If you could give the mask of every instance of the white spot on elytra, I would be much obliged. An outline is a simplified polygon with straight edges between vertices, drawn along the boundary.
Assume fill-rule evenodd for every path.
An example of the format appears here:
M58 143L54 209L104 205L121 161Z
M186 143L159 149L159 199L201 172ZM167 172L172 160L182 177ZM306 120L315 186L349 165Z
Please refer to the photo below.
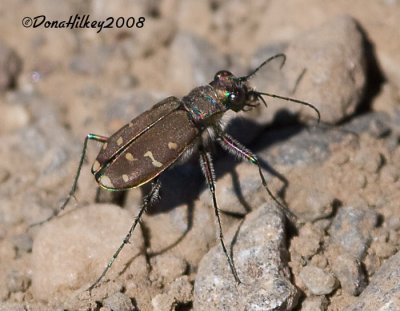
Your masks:
M169 142L168 144L168 148L171 150L176 150L178 146L177 144L173 142Z
M149 157L152 161L152 165L156 167L161 167L163 164L160 162L156 160L155 159L151 151L147 151L144 155L144 157Z
M113 188L114 186L111 181L111 180L108 176L104 175L102 175L99 180L102 185L108 188Z
M96 160L93 165L92 167L92 171L96 172L97 171L98 171L101 165L100 164L97 160Z
M104 143L103 148L103 150L106 150L108 145L107 143L108 142Z
M121 137L119 137L117 141L117 145L119 146L123 144L123 138Z
M122 178L124 182L128 182L129 180L129 176L125 174L124 175L123 173Z
M133 126L133 123L131 121L128 126L131 127Z
M134 161L139 159L134 158L132 154L128 152L128 153L125 154L125 158L129 161Z

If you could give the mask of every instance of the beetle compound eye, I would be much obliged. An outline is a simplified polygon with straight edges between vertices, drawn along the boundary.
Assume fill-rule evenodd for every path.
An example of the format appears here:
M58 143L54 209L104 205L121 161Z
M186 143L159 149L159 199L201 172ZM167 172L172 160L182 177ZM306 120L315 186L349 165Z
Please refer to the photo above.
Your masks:
M223 71L220 71L215 74L214 81L222 81L220 80L224 81L228 80L234 75L230 72L225 70L221 70Z

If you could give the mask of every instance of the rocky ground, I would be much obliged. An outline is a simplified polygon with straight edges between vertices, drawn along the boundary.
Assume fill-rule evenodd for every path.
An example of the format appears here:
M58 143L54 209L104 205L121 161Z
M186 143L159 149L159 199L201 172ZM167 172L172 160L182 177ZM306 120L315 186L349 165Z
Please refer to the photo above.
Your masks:
M169 0L165 1L19 1L2 1L0 6L0 310L292 310L400 310L400 39L400 2L393 0L320 1L316 0L278 1ZM89 170L101 145L90 143L76 195L63 214L42 226L28 227L52 215L69 192L78 163L84 137L88 133L110 135L123 125L168 95L183 96L196 86L207 84L218 70L227 69L244 76L268 57L283 51L288 58L283 69L277 59L265 66L250 83L259 90L312 102L321 112L321 122L317 125L314 111L298 104L266 97L268 109L261 105L249 112L228 113L227 131L257 154L272 192L278 194L298 218L298 223L290 223L262 186L257 168L247 163L240 163L217 147L213 148L217 182L217 197L222 214L223 230L242 284L236 285L219 243L211 198L195 156L162 175L161 201L146 213L138 229L104 279L91 292L85 291L97 278L125 235L140 207L143 192L137 188L121 197L102 191L96 204L96 183ZM76 14L100 21L112 17L145 17L144 24L112 29L70 29L32 28L24 17L46 16L48 20L67 20Z

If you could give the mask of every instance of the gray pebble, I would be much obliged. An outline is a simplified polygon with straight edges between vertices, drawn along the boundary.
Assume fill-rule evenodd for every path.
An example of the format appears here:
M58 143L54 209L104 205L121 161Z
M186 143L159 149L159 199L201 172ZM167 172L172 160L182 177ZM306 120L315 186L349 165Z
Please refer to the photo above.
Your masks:
M356 296L363 290L366 285L366 277L359 261L350 255L348 254L340 254L339 256L332 258L332 268L334 273L339 280L342 288L348 294Z
M232 238L237 233L233 246L233 259L242 284L237 285L230 270L225 256L219 243L204 257L200 264L195 283L194 302L194 310L290 310L297 304L298 290L290 283L289 274L287 268L284 223L284 218L280 210L271 204L265 204L253 212L247 215L245 220L239 228L233 228L225 235L228 252Z
M120 292L117 292L103 301L104 306L108 308L113 311L133 311L137 309L134 307L130 298L124 294Z
M342 206L338 211L334 218L331 226L329 232L333 243L342 247L347 252L355 257L356 259L361 260L365 255L371 241L371 231L376 225L378 220L378 216L376 212L372 210L350 206Z
M346 137L346 133L338 131L326 131L317 128L303 129L296 126L292 126L284 129L272 130L266 131L255 144L255 150L262 149L257 154L272 166L280 165L289 166L294 166L321 163L331 154L329 148L331 144L340 142ZM265 148L272 144L274 145L270 148Z
M389 311L400 310L400 252L399 252L386 261L371 279L370 283L356 300L356 301L346 308L345 311L369 311L382 310Z
M14 270L12 270L7 276L7 284L8 290L12 293L25 291L29 286L30 284L30 278L26 275L25 275L21 272Z
M328 301L326 297L324 296L313 296L311 297L307 297L303 302L301 307L301 311L323 311L327 310L328 305Z
M299 275L305 286L309 289L312 294L317 295L323 295L330 294L337 286L337 281L335 277L331 274L326 272L318 267L312 266L305 266L301 271Z
M15 236L13 239L13 243L18 253L29 252L31 252L32 248L32 245L33 241L31 236L26 233Z

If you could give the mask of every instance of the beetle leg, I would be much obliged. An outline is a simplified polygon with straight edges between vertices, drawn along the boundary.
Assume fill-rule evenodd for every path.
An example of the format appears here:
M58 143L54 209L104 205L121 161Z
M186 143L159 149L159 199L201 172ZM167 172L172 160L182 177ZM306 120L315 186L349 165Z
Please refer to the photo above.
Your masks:
M200 164L204 175L207 181L212 197L214 209L218 224L219 234L219 239L223 249L223 251L226 256L233 275L237 283L240 284L241 282L238 276L236 269L234 265L233 260L227 251L224 241L223 232L220 217L220 212L217 203L215 191L215 178L214 171L210 154L202 149L200 151Z
M30 227L41 225L44 223L48 222L54 218L58 216L58 215L67 205L72 197L74 197L77 188L77 184L85 157L87 148L87 145L89 140L93 140L98 142L105 143L108 139L108 137L103 136L95 134L88 134L85 138L81 155L77 171L74 180L73 184L70 191L68 195L58 209L50 216L46 219L42 221L32 224Z
M109 261L104 269L102 273L97 279L87 290L90 292L93 288L97 286L102 279L106 274L113 264L115 260L118 256L126 244L128 244L131 237L138 223L140 222L142 215L150 205L154 203L159 197L159 192L161 185L158 179L152 183L152 187L150 193L146 195L143 199L143 204L141 207L139 212L135 218L128 232L122 242Z
M220 130L216 130L218 136L217 140L223 149L236 156L243 160L245 160L257 166L262 183L268 194L279 206L283 211L288 219L290 219L293 223L297 223L297 216L291 212L289 208L283 203L278 200L273 194L269 188L256 155L249 150L238 142L233 138Z

